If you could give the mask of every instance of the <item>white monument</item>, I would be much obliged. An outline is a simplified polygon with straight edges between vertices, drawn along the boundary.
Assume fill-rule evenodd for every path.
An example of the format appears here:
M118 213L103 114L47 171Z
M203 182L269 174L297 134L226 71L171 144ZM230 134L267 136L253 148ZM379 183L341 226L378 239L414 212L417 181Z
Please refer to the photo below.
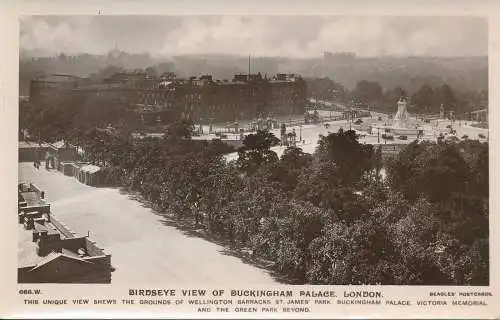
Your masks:
M407 108L407 100L405 97L401 97L397 103L398 107L397 111L393 119L392 125L377 125L370 128L373 133L373 129L377 129L377 132L383 132L391 134L397 136L418 136L422 134L422 130L416 124L412 124L410 120L409 115Z
M397 103L398 107L397 112L394 118L393 128L398 129L404 129L409 128L408 123L408 118L407 103L406 98L402 97L401 97Z

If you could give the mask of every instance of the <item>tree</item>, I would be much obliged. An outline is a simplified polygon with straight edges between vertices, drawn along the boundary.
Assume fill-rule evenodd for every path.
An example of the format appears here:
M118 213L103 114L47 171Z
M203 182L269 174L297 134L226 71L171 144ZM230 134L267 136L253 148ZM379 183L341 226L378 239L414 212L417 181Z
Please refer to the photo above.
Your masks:
M194 128L192 121L187 119L181 119L176 121L175 121L168 126L166 134L167 139L191 139Z
M270 174L272 180L278 182L280 187L285 191L293 191L298 183L298 178L304 168L308 167L311 163L313 158L312 155L303 152L301 148L293 147L288 147L284 152L279 162L277 162L275 166L270 167L271 172Z
M477 142L466 141L458 143L444 142L434 143L412 143L390 164L388 172L389 181L393 189L402 191L409 201L417 203L424 197L428 199L434 213L432 218L436 220L439 228L430 233L435 243L432 247L423 245L412 255L409 265L428 266L439 266L439 272L433 269L429 273L442 274L446 279L437 280L432 277L421 281L443 282L451 284L466 283L485 283L487 270L484 266L488 260L487 245L483 240L489 237L488 211L487 144L483 145ZM411 226L407 226L408 233L414 233L416 221L424 222L425 205L413 213ZM476 269L472 265L472 261L476 261L480 267ZM402 220L399 223L400 229L406 221ZM410 249L409 245L400 245ZM402 229L395 233L402 234Z
M366 284L394 284L394 264L390 260L393 250L384 227L369 220L359 220L348 224L336 221L330 221L324 224L322 235L311 242L309 249L311 253L311 266L306 275L310 283L317 284L357 285Z
M388 234L394 249L395 261L399 261L399 268L395 268L395 284L419 284L432 283L438 285L451 284L451 281L445 272L441 269L441 265L438 261L441 249L437 237L440 222L434 206L423 198L419 198L412 207L408 202L403 203L403 207L399 211L399 217L392 223L387 224ZM377 211L379 217L384 217L384 211L393 211L391 203L394 200L389 198L387 203Z
M320 236L322 231L322 211L306 202L292 200L276 203L270 210L269 215L261 220L258 232L252 239L255 246L262 255L275 261L275 267L277 271L290 276L296 279L301 283L305 283L307 270L310 268L311 258L309 247L310 243L316 238Z
M244 146L238 151L238 157L237 164L242 171L248 173L254 173L261 165L265 164L274 163L278 161L277 155L274 151L270 150L271 147L277 145L280 140L268 131L259 131L255 134L247 135L243 141Z
M334 81L327 77L328 78L309 78L305 79L307 86L308 96L324 100L333 100L344 101L346 97L345 89L342 85Z
M405 88L398 86L389 91L389 101L391 104L395 103L402 97L407 97L407 92Z
M145 70L146 74L151 77L157 77L158 75L158 73L155 67L147 67Z
M97 77L100 79L105 79L110 77L116 74L117 73L124 72L124 68L113 65L109 65L104 68L99 70Z
M338 167L339 174L341 179L339 182L347 186L356 184L363 173L371 169L374 164L374 151L372 145L366 145L358 143L358 138L354 130L345 131L341 129L336 133L332 133L327 136L321 136L316 150L316 154L321 161L333 161Z
M470 178L470 171L468 166L460 154L456 144L449 142L435 143L425 142L423 143L413 142L406 147L390 164L388 168L388 175L394 189L399 190L408 198L414 200L421 194L425 194L428 199L433 202L437 202L446 200L454 193L459 193L466 190L467 182Z
M231 229L230 214L227 209L237 192L241 190L242 185L234 167L230 165L226 165L220 157L211 161L207 174L202 181L201 185L200 210L205 214L206 218L205 224L206 228L209 232L230 237L233 241L233 230Z
M321 161L315 160L310 167L304 169L298 178L298 182L294 192L294 197L301 200L311 202L312 204L321 208L333 210L335 218L342 221L351 222L362 218L367 212L368 208L366 198L358 193L358 189L343 183L342 172L336 164L330 161Z
M267 150L279 143L279 139L274 136L275 135L268 131L264 131L260 130L256 133L247 135L243 141L245 151L246 150L255 150L259 151L263 150Z
M437 96L439 104L442 104L445 110L448 111L452 110L455 111L456 101L457 103L456 98L454 93L452 89L449 85L445 84L444 84L438 89L437 93L438 92Z
M243 186L239 192L235 193L233 200L226 209L230 220L228 224L235 239L243 243L247 243L251 240L251 236L257 235L262 218L269 216L272 208L285 201L285 196L276 185L277 183L269 180L264 171L259 171L250 176L243 177ZM253 247L257 250L259 248Z
M361 80L363 81L358 82L355 89L352 94L363 102L366 103L370 103L378 101L383 97L383 90L381 86L377 81L373 82L365 80Z
M383 164L382 152L382 148L380 144L379 146L375 148L373 159L373 164L375 179L378 181L382 178L381 173L384 163Z
M420 87L417 92L416 91L412 97L412 101L417 107L420 112L428 112L432 110L434 111L434 92L432 88L428 85L426 84Z

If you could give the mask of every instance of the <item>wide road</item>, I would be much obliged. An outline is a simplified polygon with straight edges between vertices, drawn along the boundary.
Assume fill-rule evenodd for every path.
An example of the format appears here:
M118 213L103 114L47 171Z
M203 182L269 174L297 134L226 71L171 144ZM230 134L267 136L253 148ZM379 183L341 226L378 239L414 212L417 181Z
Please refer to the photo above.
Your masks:
M164 218L156 214L150 209L145 207L139 202L131 199L117 189L107 188L95 188L81 184L74 178L68 177L55 170L48 171L42 166L37 171L31 163L19 163L19 181L32 182L46 191L46 197L50 203L53 214L74 232L80 235L86 235L89 231L91 240L111 254L112 264L116 269L112 274L112 284L128 284L135 283L148 284L247 285L251 284L260 285L278 284L266 271L244 263L240 259L223 253L224 248L220 246L197 237L191 237L176 228L163 224Z

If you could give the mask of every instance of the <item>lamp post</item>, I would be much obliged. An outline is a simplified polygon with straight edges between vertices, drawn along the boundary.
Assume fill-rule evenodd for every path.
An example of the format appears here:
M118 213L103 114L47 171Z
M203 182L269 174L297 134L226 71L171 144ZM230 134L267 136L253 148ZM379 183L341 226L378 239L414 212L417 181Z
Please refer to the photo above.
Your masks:
M299 139L302 143L302 125L300 125L299 128Z

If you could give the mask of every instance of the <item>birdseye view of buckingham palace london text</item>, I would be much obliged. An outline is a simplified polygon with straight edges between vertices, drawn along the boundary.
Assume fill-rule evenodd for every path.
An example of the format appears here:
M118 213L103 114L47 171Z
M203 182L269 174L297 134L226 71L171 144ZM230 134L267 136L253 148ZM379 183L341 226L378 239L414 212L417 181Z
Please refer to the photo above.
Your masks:
M490 284L489 233L488 25L482 17L368 16L37 16L20 18L18 182L18 283L81 283L203 285L425 285L486 286Z

